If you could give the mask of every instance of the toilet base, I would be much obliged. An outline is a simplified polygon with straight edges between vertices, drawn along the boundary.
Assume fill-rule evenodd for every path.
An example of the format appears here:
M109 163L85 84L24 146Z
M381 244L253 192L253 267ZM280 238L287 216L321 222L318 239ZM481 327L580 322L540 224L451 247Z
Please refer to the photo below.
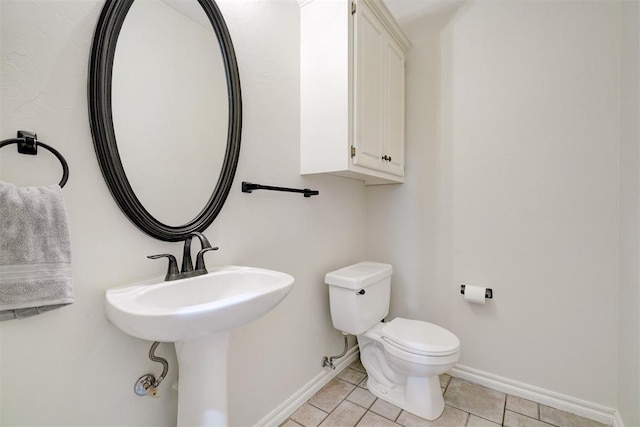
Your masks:
M378 382L369 375L367 382L367 387L372 394L377 397L403 409L419 417L432 421L440 417L444 410L445 404L440 385L439 376L425 377L407 377L405 384L395 384L392 388L386 387Z

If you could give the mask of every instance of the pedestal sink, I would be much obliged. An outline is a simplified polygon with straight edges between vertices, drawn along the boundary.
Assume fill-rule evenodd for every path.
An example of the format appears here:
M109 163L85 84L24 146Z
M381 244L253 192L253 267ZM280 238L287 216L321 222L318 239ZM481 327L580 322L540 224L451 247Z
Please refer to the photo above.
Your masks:
M186 279L164 282L162 278L106 291L106 315L119 329L132 336L146 340L175 343L179 369L178 394L178 427L227 426L227 369L228 335L231 329L261 317L275 307L286 296L293 286L294 278L287 274L259 268L232 266L211 269L208 274Z

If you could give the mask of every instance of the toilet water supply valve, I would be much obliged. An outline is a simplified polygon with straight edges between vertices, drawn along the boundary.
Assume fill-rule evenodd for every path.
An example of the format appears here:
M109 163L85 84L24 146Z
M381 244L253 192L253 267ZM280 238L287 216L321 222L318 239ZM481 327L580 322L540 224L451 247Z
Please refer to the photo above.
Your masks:
M154 342L149 351L149 359L155 362L161 363L163 367L163 371L157 379L153 374L146 374L138 378L134 386L134 392L139 396L159 397L159 392L157 388L167 375L169 365L167 360L161 357L155 356L155 351L160 343L158 342Z
M147 374L140 377L137 381L134 387L135 392L138 396L142 396L159 397L159 391L156 389L159 383L152 374Z
M332 369L333 370L337 369L336 368L333 362L334 359L338 359L343 357L346 353L348 349L348 334L343 333L344 339L344 348L341 354L333 356L325 356L323 357L321 366L324 367L328 367Z

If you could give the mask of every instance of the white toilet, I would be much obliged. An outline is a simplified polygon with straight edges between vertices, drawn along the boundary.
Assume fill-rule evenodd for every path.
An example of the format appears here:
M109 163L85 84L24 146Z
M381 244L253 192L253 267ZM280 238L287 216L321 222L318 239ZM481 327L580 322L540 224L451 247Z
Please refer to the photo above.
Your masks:
M396 318L388 322L382 322L389 310L391 265L371 262L362 262L326 274L325 281L329 286L331 315L334 327L346 334L356 335L360 351L360 357L368 375L367 388L376 396L405 410L428 420L434 420L442 414L445 405L441 390L438 376L450 370L460 358L460 341L453 333L439 326L423 321Z

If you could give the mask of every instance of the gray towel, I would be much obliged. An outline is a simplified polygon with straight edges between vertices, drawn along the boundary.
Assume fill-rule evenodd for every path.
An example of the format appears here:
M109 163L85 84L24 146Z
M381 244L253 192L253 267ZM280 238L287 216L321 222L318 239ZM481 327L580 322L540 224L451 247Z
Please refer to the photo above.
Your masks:
M71 254L67 215L60 185L31 187L20 187L0 181L0 320L6 320L27 317L67 305L73 302L73 290L71 276Z

